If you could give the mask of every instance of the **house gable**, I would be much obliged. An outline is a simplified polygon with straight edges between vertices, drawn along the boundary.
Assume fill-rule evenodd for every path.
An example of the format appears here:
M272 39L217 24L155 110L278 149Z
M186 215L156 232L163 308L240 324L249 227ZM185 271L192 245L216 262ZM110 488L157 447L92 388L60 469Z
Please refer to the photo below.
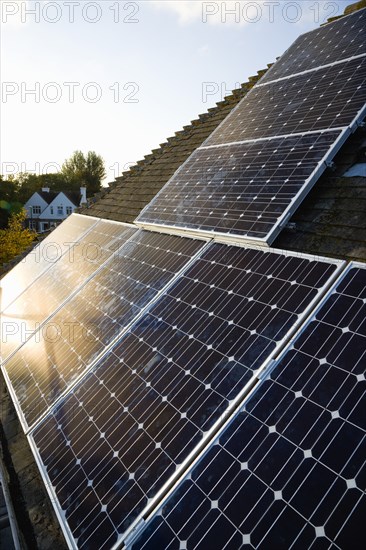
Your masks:
M24 207L27 213L27 217L30 218L38 218L43 211L47 208L48 204L44 198L37 192L35 192L25 204ZM40 209L38 214L36 213L37 212L33 209L38 208Z
M64 192L60 192L53 200L43 211L39 218L45 220L57 220L64 219L73 212L77 208L77 204L75 204Z

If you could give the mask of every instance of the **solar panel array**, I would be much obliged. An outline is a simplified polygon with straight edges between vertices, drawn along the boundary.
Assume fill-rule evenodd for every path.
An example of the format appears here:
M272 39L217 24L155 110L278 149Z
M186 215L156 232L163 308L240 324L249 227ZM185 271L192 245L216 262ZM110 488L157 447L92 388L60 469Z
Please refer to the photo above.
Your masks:
M131 548L135 550L163 548L167 550L177 549L272 548L362 548L364 539L366 462L365 385L366 337L366 274L364 266L352 266L294 342L290 344L270 374L230 422L147 525Z
M334 23L331 30L326 26L315 32L302 36L270 70L264 79L249 92L203 144L189 158L138 217L137 223L147 228L153 225L168 227L211 236L224 234L232 240L243 239L267 244L271 244L298 204L306 195L332 159L356 124L366 115L366 48L362 39L366 31L366 10L362 10L355 16L344 18L342 23ZM296 187L289 191L286 187L272 192L273 181L284 184L288 181L289 173L279 169L286 165L288 154L286 138L298 133L300 138L313 140L313 145L320 139L328 140L327 146L321 149L321 156L309 161L305 146L296 159L300 166L306 158L309 169L298 179ZM257 171L253 170L252 157L244 155L254 140L259 140L259 147L267 152L261 165L259 156ZM337 45L330 52L328 33L336 37ZM269 167L265 161L274 155L277 161ZM258 179L261 186L262 197L257 201ZM261 180L261 168L265 168L266 179ZM205 164L205 158L213 159L209 168ZM273 209L273 199L277 205ZM282 80L275 81L281 75Z
M26 429L38 420L42 415L72 384L138 314L204 245L203 241L188 239L181 237L144 232L140 230L116 251L108 262L68 301L36 331L20 349L4 364L3 369L13 391Z
M108 548L125 535L127 529L181 466L195 448L225 416L246 387L252 383L257 373L279 348L341 266L331 262L212 243L124 336L101 361L32 432L32 439L62 517L66 518L69 531L78 548Z
M45 271L51 267L56 262L67 252L73 244L77 242L94 226L100 221L98 219L88 216L72 214L63 222L62 227L58 226L44 239L20 262L8 273L0 280L0 312L4 311L8 305L12 302Z
M361 405L361 386L366 381L360 365L365 358L365 266L353 264L309 320L318 302L344 268L345 262L237 245L244 240L269 245L365 112L366 51L363 40L366 10L361 11L300 37L197 151L193 153L136 221L151 231L74 214L36 249L39 259L32 255L1 281L2 323L13 323L19 329L2 344L2 370L70 548L105 549L123 544L129 548L199 549L214 548L346 548L350 539L356 549L362 502L362 448L365 439ZM236 246L184 237L184 232L233 241ZM156 233L162 227L181 236ZM50 262L47 249L53 242L54 256ZM16 292L11 287L15 275L19 282ZM301 325L302 329L294 342L293 335Z
M2 312L1 321L1 327L3 336L1 344L1 357L4 363L9 356L25 342L33 332L80 288L93 276L96 272L136 231L136 227L109 221L101 220L89 230L89 232L76 242L69 242L69 249L29 286Z

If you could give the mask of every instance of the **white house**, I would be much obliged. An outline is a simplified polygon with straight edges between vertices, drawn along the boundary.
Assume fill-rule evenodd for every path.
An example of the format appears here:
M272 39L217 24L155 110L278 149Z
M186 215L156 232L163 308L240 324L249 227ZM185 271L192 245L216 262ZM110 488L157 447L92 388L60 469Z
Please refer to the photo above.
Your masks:
M74 212L76 208L87 202L86 197L86 187L80 187L80 194L75 193L57 192L52 192L49 188L45 187L40 191L35 192L32 196L26 203L24 207L27 212L27 216L26 220L28 227L35 230L39 233L46 231L50 228L57 225Z
M42 188L42 190L35 192L25 204L24 207L27 213L27 223L29 228L33 229L38 230L39 221L39 217L41 214L53 200L58 194L54 192L50 192L50 188Z

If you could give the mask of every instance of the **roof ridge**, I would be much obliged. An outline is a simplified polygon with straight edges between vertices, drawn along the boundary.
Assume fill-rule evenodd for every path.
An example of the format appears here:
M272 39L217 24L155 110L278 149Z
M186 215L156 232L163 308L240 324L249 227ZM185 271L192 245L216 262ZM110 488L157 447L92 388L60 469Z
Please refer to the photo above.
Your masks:
M320 27L324 27L323 26L333 22L344 17L352 14L362 9L366 8L366 0L360 0L358 1L345 7L344 12L340 15L334 16L327 19L327 21L320 25Z
M366 0L360 0L353 3L345 7L344 11L343 15L349 15L366 7Z

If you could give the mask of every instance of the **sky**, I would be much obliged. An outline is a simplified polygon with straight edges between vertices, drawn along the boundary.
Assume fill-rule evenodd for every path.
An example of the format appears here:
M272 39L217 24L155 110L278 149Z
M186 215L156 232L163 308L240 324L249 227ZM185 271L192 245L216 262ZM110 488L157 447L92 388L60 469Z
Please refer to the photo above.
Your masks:
M1 86L0 173L6 176L20 172L46 173L59 171L63 162L76 150L94 151L103 157L107 170L106 184L180 129L219 101L251 76L281 55L300 34L317 27L329 17L343 13L345 7L354 1L302 0L297 2L268 0L246 1L154 0L140 1L78 0L52 1L0 0L1 33L0 74Z

